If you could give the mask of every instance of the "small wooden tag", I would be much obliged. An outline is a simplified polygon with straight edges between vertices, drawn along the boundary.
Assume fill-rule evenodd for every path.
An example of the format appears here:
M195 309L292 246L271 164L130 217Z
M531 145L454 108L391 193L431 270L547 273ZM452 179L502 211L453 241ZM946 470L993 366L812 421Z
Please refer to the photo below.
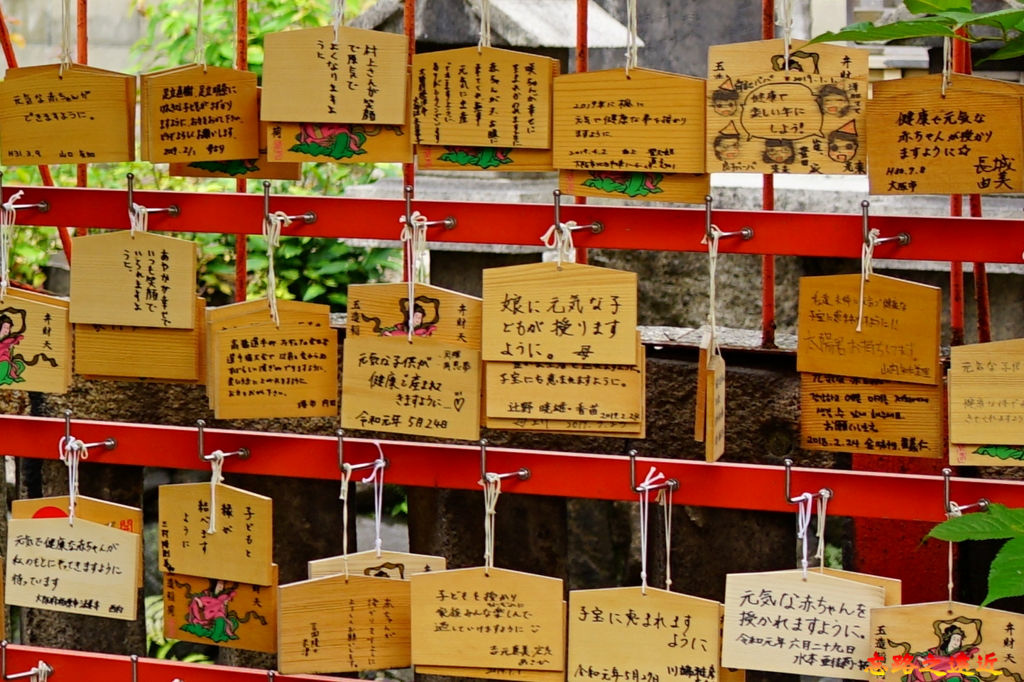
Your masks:
M413 311L413 329L416 341L429 340L480 350L481 299L429 285L416 284ZM409 321L409 287L404 283L352 285L348 286L349 314L346 330L349 337L407 337Z
M720 603L653 588L646 588L646 595L638 586L608 589L576 590L569 592L568 678L570 682L599 679L609 670L618 669L624 678L687 682L697 679L712 682L719 681Z
M80 519L72 526L63 518L24 519L11 518L8 525L7 568L5 594L6 604L134 621L137 609L137 578L139 569L141 535Z
M408 667L410 663L410 582L406 580L374 577L335 575L281 586L279 593L279 626L278 665L283 674L373 670Z
M706 421L705 430L705 449L706 461L713 462L721 458L724 453L725 445L726 380L726 368L724 360L719 354L713 354L708 362L706 377L705 417Z
M592 196L616 199L628 199L684 203L703 203L710 192L710 174L674 173L608 170L560 170L559 175L559 189L564 194L576 196Z
M951 349L949 376L949 442L962 444L983 443L989 445L1014 445L1024 442L1024 399L1020 398L1024 383L1024 338L1005 341L957 346ZM997 451L1001 454L1012 454L1005 451Z
M699 349L697 368L697 377L695 411L694 437L697 442L705 442L707 394L708 362L708 348L702 344Z
M551 149L530 149L506 147L478 147L459 145L446 146L416 145L416 157L417 167L422 170L454 170L516 172L516 171L541 172L554 170Z
M0 301L0 389L36 391L60 394L66 393L71 384L71 331L67 300L9 289L6 297Z
M797 370L801 371L935 385L940 383L939 353L941 292L938 288L875 274L864 284L863 318L861 331L857 332L861 275L851 274L801 278L799 296Z
M411 163L413 156L412 138L408 126L390 125L371 125L356 123L276 122L269 124L267 138L270 159L274 161L332 163Z
M273 653L277 651L277 566L274 565L274 581L270 586L266 586L166 573L163 577L164 633L166 637L195 643Z
M195 575L266 586L274 584L274 567L272 563L272 499L223 484L217 484L215 508L211 509L210 498L211 486L207 483L160 485L159 493L160 570L164 573ZM216 532L208 533L211 513L216 517Z
M75 323L153 327L165 329L193 329L196 323L195 314L197 247L194 242L156 234L119 231L73 238L75 266L71 275L71 297L70 320Z
M445 557L382 550L379 555L374 549L360 552L308 561L308 577L312 579L345 573L347 568L349 575L360 575L370 577L381 577L405 579L416 573L436 572L446 570L447 566Z

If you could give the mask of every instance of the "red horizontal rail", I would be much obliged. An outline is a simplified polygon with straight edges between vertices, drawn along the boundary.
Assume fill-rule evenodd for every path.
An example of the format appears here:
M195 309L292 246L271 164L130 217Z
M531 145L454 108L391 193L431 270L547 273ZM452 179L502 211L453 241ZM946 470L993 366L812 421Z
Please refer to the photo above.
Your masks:
M943 519L943 482L941 477L827 469L793 468L792 494L828 487L836 493L828 508L835 515L900 520L939 521ZM506 482L504 492L610 500L636 500L630 488L627 456L555 452L487 447L487 470L504 474L525 467L531 470L530 480ZM675 504L781 512L795 509L784 498L784 470L782 466L739 464L639 457L636 465L641 479L651 465L682 483L674 498ZM325 436L205 429L206 451L248 448L253 455L246 461L228 457L223 468L228 472L316 479L340 479L337 458L337 439ZM72 435L89 443L114 437L118 444L113 451L94 449L88 462L203 470L210 465L199 460L196 431L192 428L81 420L73 422ZM379 441L390 464L386 481L400 485L478 490L480 451L478 446L390 441ZM56 460L56 442L65 433L62 419L0 415L1 454ZM1011 506L1024 506L1024 482L954 478L951 493L961 503L972 502L982 497ZM378 457L374 439L344 439L345 461L354 464L370 462Z
M886 237L905 231L913 237L910 245L883 244L876 249L875 258L1013 263L1021 262L1024 249L1024 224L1018 220L983 218L912 216L871 216L870 221ZM755 236L749 241L730 239L721 241L722 253L855 258L861 257L861 215L714 210L714 223L725 232L753 226ZM585 224L598 220L606 227L601 234L579 231L573 236L578 247L639 250L704 251L704 209L696 208L632 207L569 204L562 206L562 219ZM545 204L500 204L477 202L416 201L414 208L434 221L452 215L458 222L454 230L432 229L429 238L435 242L540 246L540 237L553 220L553 207ZM319 218L310 226L296 221L282 233L301 236L397 240L405 203L400 199L369 199L283 195L271 197L271 210L295 215L314 210ZM262 196L245 194L154 191L135 191L135 202L157 209L174 204L182 210L177 218L159 212L150 216L149 226L152 231L168 231L258 234L262 223ZM19 225L60 225L122 229L129 228L126 191L112 189L31 187L25 189L24 203L47 201L52 209L47 214L27 209L18 213ZM4 200L18 187L4 187Z

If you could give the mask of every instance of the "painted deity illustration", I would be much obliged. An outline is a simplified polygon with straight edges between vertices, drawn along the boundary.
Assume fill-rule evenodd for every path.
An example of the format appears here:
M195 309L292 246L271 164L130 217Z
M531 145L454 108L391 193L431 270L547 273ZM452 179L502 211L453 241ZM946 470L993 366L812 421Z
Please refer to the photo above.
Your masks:
M991 457L1002 460L1024 460L1024 446L998 445L986 445L975 448L971 453L974 454Z
M1006 668L994 668L997 663L993 655L992 668L985 669L982 664L985 660L981 647L983 623L981 619L960 616L933 622L933 633L938 643L924 651L914 652L910 643L888 641L889 645L903 650L903 655L912 657L911 669L900 677L901 682L990 682L998 679L1002 682L1022 682L1022 676Z
M440 299L423 295L415 297L412 318L412 326L413 334L417 336L431 336L436 329L440 318ZM409 305L408 298L401 298L399 302L400 317L398 321L385 327L380 318L361 314L362 321L371 323L373 327L373 333L382 336L400 336L408 334L409 328Z
M472 166L484 169L499 167L506 164L513 164L515 160L511 158L512 149L508 148L475 147L459 146L446 146L444 153L439 156L439 160L464 166Z
M386 128L396 134L402 134L399 126L370 126L358 124L322 123L301 123L299 133L296 137L297 143L288 150L314 156L325 156L339 160L346 159L367 153L363 147L368 138L378 135Z
M608 193L614 193L623 194L631 198L660 193L663 191L659 186L664 176L659 173L600 171L589 171L590 177L582 182L582 186L593 188Z
M187 165L190 167L214 173L221 173L233 176L242 176L257 172L261 169L257 164L258 159L246 159L243 160L201 161L193 162ZM265 149L260 151L265 154Z
M175 581L175 587L184 587L189 604L185 623L179 628L193 635L219 643L238 639L238 627L254 618L262 624L267 625L267 619L252 609L240 618L236 611L231 608L231 600L237 594L238 584L227 584L222 580L211 581L208 588L198 593L192 593L189 584Z
M43 353L38 353L29 360L16 350L17 345L25 339L27 311L23 309L11 308L0 309L0 386L25 382L24 373L27 368L35 365L42 361L46 362L52 367L57 367L57 360Z

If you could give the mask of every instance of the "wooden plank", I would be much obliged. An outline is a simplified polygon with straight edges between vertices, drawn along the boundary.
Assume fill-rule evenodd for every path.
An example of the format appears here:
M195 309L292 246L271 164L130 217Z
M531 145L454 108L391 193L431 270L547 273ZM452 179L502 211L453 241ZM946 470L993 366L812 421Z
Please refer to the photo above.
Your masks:
M77 237L72 240L76 258L71 278L71 297L70 320L75 323L82 323L182 329L192 329L195 325L195 282L197 259L197 245L191 241L150 233L133 233L122 231Z
M283 674L372 670L409 667L410 663L410 582L406 580L374 577L335 575L281 586L279 593L279 625L278 666Z
M5 604L135 621L137 606L137 577L139 573L141 535L80 519L71 527L64 518L23 519L11 518L8 527L7 561L8 565L5 587Z
M555 167L563 170L598 171L606 170L675 173L704 173L704 134L705 120L703 79L634 67L627 75L623 69L596 71L558 76L554 83L553 146Z
M8 289L6 297L0 303L0 389L36 391L60 394L66 393L70 386L72 353L71 334L67 302L61 299L34 294L28 295L19 290Z
M405 579L415 573L443 571L448 567L445 557L383 550L379 553L375 550L366 551L308 561L308 577L312 579L339 574L360 575L372 577L387 577Z
M615 668L626 679L690 682L696 680L719 682L720 603L648 587L644 593L638 586L606 589L574 590L569 593L568 682L600 679Z
M642 439L646 437L645 422L601 422L570 420L513 418L499 418L487 417L484 422L484 426L491 429L508 430L515 431L520 430L545 432L553 434L574 435L636 439Z
M707 392L708 365L709 355L707 345L708 339L704 339L699 349L697 368L698 372L696 391L694 437L697 442L704 442L706 434Z
M958 346L951 348L949 379L949 442L966 444L981 443L989 445L1015 445L1024 442L1024 399L1021 392L1024 387L1024 338L1016 340ZM1008 451L993 451L1010 456Z
M483 359L490 361L516 361L637 365L636 336L637 282L635 273L570 263L538 263L483 270Z
M870 193L875 194L978 194L1019 192L1024 184L1022 169L1022 87L1013 95L957 89L943 93L930 82L922 83L923 90L909 93L905 83L894 88L884 81L873 84L872 104L868 112L868 154L872 161L869 171Z
M275 568L272 562L272 499L223 484L216 485L215 505L210 505L211 485L206 483L160 485L158 507L160 539L160 572L209 577L267 586L274 583ZM209 533L211 513L215 516L216 530Z
M619 199L629 199L683 203L703 203L710 192L710 174L669 173L607 170L560 170L559 175L559 188L564 194L576 196L592 196Z
M382 338L355 336L345 340L342 388L341 424L343 428L472 440L479 439L481 366L479 351L429 340L417 340L410 344L405 338Z
M414 336L419 340L431 340L480 350L481 299L430 285L416 284L414 291ZM409 286L405 283L351 285L348 287L349 317L346 329L348 337L407 337L409 318Z
M266 34L264 44L265 57L263 77L264 97L261 104L261 119L267 121L353 123L401 125L406 123L408 113L406 56L408 48L406 38L402 35L342 26L335 34L333 27L326 26Z
M420 144L416 146L416 162L419 170L465 170L469 171L532 172L544 172L554 170L551 149L531 149L507 147L485 147L461 145L438 146Z
M270 586L265 586L169 573L163 574L164 637L202 644L272 653L277 651L277 566L274 564L274 580Z
M786 48L782 39L710 46L708 56L706 154L708 172L863 174L866 170L865 114L868 89L868 50L825 44L806 46L804 41L791 41L789 52L790 69L786 69Z
M408 163L413 161L412 137L408 126L392 125L370 125L357 123L275 122L268 125L267 140L270 160L286 162L349 163Z
M944 400L944 387L892 382L878 380L811 373L803 373L801 377L800 400L801 447L814 450L936 458L945 457Z
M1019 444L1009 445L990 444L986 445L972 444L961 444L949 443L950 452L949 463L953 465L986 466L1024 466L1024 445Z
M860 274L801 277L799 294L797 371L936 385L942 380L939 365L940 312L941 293L938 288L875 274L864 284L863 320L861 331L857 331L861 278Z
M819 567L814 569L817 572L830 576L881 587L884 592L884 606L894 606L902 604L902 583L899 579L825 567Z
M509 680L515 682L564 682L566 674L562 671L541 671L514 669L476 668L445 666L438 666L416 665L415 670L417 674L462 677L493 680Z
M881 587L810 572L804 577L799 570L760 573L728 574L726 579L725 614L722 656L722 665L727 667L855 679L871 679L866 667L871 652L869 611L884 605L884 591Z
M726 366L721 354L713 353L707 363L706 381L705 434L705 453L706 461L711 462L718 461L724 453L725 449L726 378Z
M412 662L416 665L446 666L456 660L466 668L490 668L565 671L564 609L561 579L492 568L488 573L481 567L412 575Z

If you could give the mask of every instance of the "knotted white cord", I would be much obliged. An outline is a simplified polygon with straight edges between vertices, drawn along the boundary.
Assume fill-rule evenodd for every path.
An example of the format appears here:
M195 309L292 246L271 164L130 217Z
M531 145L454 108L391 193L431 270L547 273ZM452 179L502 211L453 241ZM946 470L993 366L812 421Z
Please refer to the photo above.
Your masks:
M207 531L208 534L213 534L217 532L216 521L217 512L216 499L216 493L217 485L222 483L224 479L222 473L222 469L225 457L223 451L217 449L208 456L211 466L212 472L210 486L209 525Z
M798 506L798 539L802 540L801 561L801 566L803 574L803 578L806 579L809 565L808 554L808 531L810 522L813 499L813 494L806 492L796 498L796 502Z
M48 682L48 677L52 670L49 665L42 660L39 660L36 667L33 669L36 682Z
M954 560L953 541L948 542L947 562L948 580L947 584L948 598L948 610L952 613L952 608L954 584ZM948 519L962 517L962 512L956 502L950 500L946 515Z
M501 478L496 474L488 472L481 483L484 487L485 525L484 551L485 575L489 575L494 563L494 552L496 521L496 505L501 492Z
M344 26L345 12L345 0L334 0L333 5L333 30L334 28L335 43L340 42L340 28Z
M196 63L202 66L205 72L207 65L205 51L205 41L203 21L204 7L204 0L198 0L197 5L197 21L196 30L195 53L194 59Z
M342 541L344 570L346 581L349 576L349 570L347 558L348 552L348 494L352 471L351 465L347 464L342 464L341 487L339 498L342 502L343 527L342 528Z
M415 311L415 287L417 283L428 283L425 268L421 264L427 249L427 218L415 210L411 215L411 225L403 214L400 218L400 222L403 226L400 237L401 241L405 243L404 253L406 270L408 274L407 285L408 306L407 315L407 341L412 342L415 331L414 315Z
M784 46L784 70L788 74L790 70L790 57L792 37L793 17L793 13L792 0L782 0L781 4L776 0L776 15L775 20L782 30Z
M491 47L491 29L490 0L480 0L480 33L478 45L478 53L485 47Z
M648 534L649 504L649 491L665 478L663 473L657 472L653 465L644 480L637 487L640 505L641 579L641 593L646 596L647 582L647 556Z
M59 458L68 468L69 507L68 512L69 525L74 526L77 498L79 494L79 464L81 459L88 459L88 449L83 441L73 437L61 437L58 444Z
M369 475L362 479L363 483L373 483L375 538L375 549L377 558L381 558L382 548L381 528L383 495L384 485L384 471L386 467L386 461L384 457L380 443L376 441L379 457L375 462Z
M72 65L71 44L71 0L63 0L62 7L61 42L61 50L59 56L59 75L61 78Z
M130 233L133 238L138 233L144 233L148 231L148 219L149 213L144 206L133 202L129 213L130 225Z
M576 257L572 234L572 229L578 225L574 220L564 223L551 225L541 238L541 240L545 247L554 250L557 266L560 271L563 262L575 262Z
M858 312L858 320L856 328L856 332L861 332L862 326L864 303L864 294L865 284L873 273L872 261L873 257L873 253L879 239L880 232L877 228L873 228L868 231L867 242L862 245L861 277L860 284L860 290Z
M15 203L23 196L24 192L19 190L0 206L0 301L5 300L9 282L10 255L12 251L13 235L13 227L16 222L16 214Z
M276 249L279 245L282 228L290 225L292 221L284 212L278 211L264 216L262 227L262 236L266 239L268 264L267 287L267 295L271 316L276 327L280 328L280 319L277 306L276 289L275 256Z
M628 78L630 69L638 67L638 35L637 4L636 0L627 0L627 41L625 69L626 78Z
M825 551L826 543L825 538L827 515L827 505L832 493L826 489L822 489L819 493L817 509L818 511L818 517L817 530L818 540L816 555L819 569L823 570L825 566Z
M671 591L672 580L671 579L671 543L672 537L671 532L672 522L673 488L670 486L660 491L659 496L663 508L664 516L664 525L666 557L665 564L665 591Z
M706 234L701 243L708 243L709 271L708 297L709 301L708 322L710 333L707 347L708 351L708 368L714 355L721 355L717 339L717 321L716 317L717 299L716 281L717 277L717 263L719 251L719 242L723 232L713 224L710 229L711 237L709 244Z
M948 36L943 38L943 64L941 86L941 96L945 97L950 82L953 64L952 49L952 39Z

